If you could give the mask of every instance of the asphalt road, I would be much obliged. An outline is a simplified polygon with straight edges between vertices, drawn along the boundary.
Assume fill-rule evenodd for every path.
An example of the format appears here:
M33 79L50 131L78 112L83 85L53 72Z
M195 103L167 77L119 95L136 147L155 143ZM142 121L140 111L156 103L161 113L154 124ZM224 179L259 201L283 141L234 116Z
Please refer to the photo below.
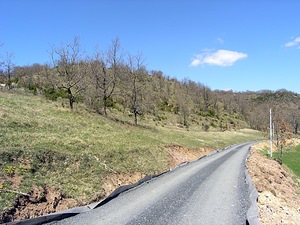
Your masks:
M51 224L103 224L107 225L130 224L160 224L180 224L223 225L221 224L231 225L246 224L246 212L248 208L249 200L249 195L247 186L245 182L245 162L251 143L231 147L218 153L178 168L172 171L128 191L121 194L116 198L98 208L92 210Z

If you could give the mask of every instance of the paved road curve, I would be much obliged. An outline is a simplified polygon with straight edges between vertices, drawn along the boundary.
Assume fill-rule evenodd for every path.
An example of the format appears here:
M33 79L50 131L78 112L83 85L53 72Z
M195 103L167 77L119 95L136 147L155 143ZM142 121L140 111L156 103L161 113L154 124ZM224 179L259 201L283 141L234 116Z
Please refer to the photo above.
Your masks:
M216 224L220 225L224 224L228 225L246 224L246 212L248 208L248 198L247 187L245 181L245 160L251 144L247 144L237 145L221 152L181 167L128 191L123 193L103 206L82 214L61 221L50 223L53 224L102 224L108 225L127 224L173 224L192 224L211 225Z

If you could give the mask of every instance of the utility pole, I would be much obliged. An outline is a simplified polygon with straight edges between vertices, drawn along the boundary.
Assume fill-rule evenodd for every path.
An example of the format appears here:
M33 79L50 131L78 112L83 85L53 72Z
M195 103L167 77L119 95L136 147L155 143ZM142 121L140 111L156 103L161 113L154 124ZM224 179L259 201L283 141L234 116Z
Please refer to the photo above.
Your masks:
M272 108L270 108L270 156L272 159L272 144L273 136L273 132L272 129L273 131L272 127L273 129L272 122Z

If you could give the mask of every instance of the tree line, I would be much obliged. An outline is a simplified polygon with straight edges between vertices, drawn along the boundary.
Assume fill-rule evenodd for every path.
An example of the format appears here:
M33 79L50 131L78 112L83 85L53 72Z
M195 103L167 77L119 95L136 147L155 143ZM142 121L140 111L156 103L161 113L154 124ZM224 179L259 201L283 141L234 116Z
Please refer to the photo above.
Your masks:
M37 63L29 66L18 66L13 63L13 54L7 53L1 57L0 83L5 84L8 90L18 87L29 89L35 94L44 94L48 99L55 100L60 97L68 99L70 110L74 110L74 104L81 101L90 109L106 117L110 114L108 109L113 108L125 113L129 113L133 118L133 124L137 127L139 118L149 114L158 120L164 120L167 112L176 115L180 124L186 127L192 124L200 125L206 131L212 127L222 130L235 129L248 127L259 130L267 130L269 126L269 109L273 107L274 115L274 124L278 124L278 132L280 125L284 122L290 131L297 134L300 120L300 95L283 89L276 91L264 90L257 92L248 91L240 92L213 90L199 82L195 82L187 78L180 81L176 79L165 75L162 71L148 70L145 65L143 54L131 54L123 50L118 38L113 39L109 47L105 51L95 47L93 55L86 55L77 36L72 41L52 48L50 56L51 60L51 65Z

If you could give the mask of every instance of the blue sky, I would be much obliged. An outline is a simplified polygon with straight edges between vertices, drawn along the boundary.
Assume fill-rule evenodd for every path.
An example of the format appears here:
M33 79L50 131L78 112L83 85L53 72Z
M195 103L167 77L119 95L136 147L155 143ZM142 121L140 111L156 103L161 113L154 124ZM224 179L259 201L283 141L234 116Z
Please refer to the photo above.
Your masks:
M119 37L122 47L132 54L142 53L148 70L161 70L164 74L181 80L187 78L207 85L214 89L241 91L251 90L256 91L264 89L276 90L283 88L300 93L300 0L156 0L64 0L0 0L0 42L4 44L0 49L1 56L8 52L13 52L15 56L14 61L17 65L29 65L35 63L46 63L51 62L49 52L52 46L59 46L63 42L71 41L76 36L80 36L80 42L90 55L97 44L103 50L109 46L112 39Z

